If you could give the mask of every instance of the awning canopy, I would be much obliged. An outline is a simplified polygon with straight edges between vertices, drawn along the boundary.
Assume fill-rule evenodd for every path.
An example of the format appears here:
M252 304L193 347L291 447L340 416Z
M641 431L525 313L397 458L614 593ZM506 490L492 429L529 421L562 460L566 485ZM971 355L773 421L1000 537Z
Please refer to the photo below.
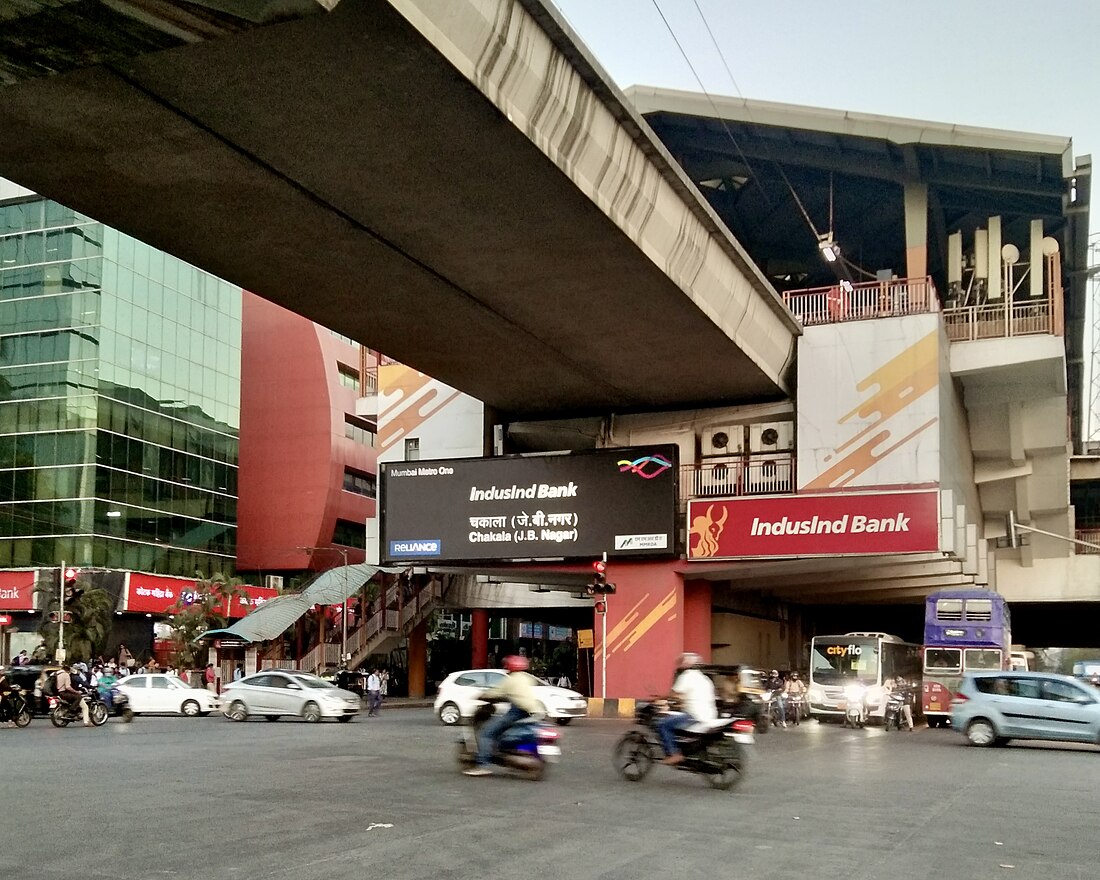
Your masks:
M394 574L402 572L403 568L390 568L360 563L336 568L324 571L301 592L284 594L267 601L231 626L223 629L209 630L197 637L196 641L214 639L237 639L247 642L267 641L281 635L314 605L339 605L361 589L363 585L379 572Z

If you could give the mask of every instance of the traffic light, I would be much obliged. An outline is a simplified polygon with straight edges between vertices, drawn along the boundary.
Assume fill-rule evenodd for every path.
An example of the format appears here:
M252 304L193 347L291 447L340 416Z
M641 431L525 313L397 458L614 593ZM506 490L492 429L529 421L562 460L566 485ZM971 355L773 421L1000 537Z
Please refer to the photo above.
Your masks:
M63 614L57 611L52 611L48 613L47 618L48 622L56 624L62 621L67 624L72 623L72 613L67 611L63 613Z
M65 568L63 575L63 587L66 601L75 598L81 591L76 590L76 584L81 570L74 568Z
M614 593L616 589L615 584L606 582L606 562L602 561L595 561L592 566L594 572L592 582L586 586L586 592L590 595L603 595Z
M599 600L594 603L594 610L596 614L606 614L606 600Z

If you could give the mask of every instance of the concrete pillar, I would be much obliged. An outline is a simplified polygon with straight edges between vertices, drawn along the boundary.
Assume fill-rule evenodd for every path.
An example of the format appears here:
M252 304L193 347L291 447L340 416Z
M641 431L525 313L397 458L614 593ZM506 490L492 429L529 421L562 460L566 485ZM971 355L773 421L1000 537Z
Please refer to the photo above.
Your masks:
M928 276L928 193L926 184L913 182L904 184L904 205L906 248L906 277L911 278L922 278Z
M408 696L414 698L423 698L426 694L427 662L427 638L428 622L426 618L416 625L407 638L408 680Z
M711 661L712 586L710 581L702 580L684 582L684 650L700 654L707 663Z
M472 659L471 666L475 668L485 668L488 664L488 640L489 618L488 609L472 609L471 636Z
M606 615L594 614L593 696L612 698L642 698L667 692L672 682L676 657L685 650L685 622L689 617L684 598L684 584L676 570L677 562L613 562L608 564L607 581L617 585L617 593L606 597ZM696 603L700 599L693 599L691 631L693 642L702 638L702 625L697 618ZM709 656L709 621L707 627L705 656ZM606 690L603 684L606 668Z

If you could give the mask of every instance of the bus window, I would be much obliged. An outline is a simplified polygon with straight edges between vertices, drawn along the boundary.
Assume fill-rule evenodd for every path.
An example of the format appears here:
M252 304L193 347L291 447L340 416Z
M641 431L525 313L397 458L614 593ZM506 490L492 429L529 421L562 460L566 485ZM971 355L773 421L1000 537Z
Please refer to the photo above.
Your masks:
M936 601L936 616L939 621L961 621L963 618L963 600L958 598L945 598Z
M961 650L957 648L934 648L930 647L925 650L924 666L926 671L953 672L961 672L962 654Z
M1002 668L1002 651L994 649L983 649L974 648L965 650L965 670L993 670Z
M993 604L991 599L967 599L965 605L965 613L967 621L980 622L988 622L992 621L993 611Z

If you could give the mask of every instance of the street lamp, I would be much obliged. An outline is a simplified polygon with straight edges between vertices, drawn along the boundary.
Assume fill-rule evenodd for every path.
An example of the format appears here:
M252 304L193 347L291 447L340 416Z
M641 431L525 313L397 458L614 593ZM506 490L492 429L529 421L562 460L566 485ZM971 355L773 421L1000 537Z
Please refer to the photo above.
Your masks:
M347 655L347 606L349 597L348 588L349 584L348 575L348 549L330 546L328 547L298 547L297 549L311 554L317 552L329 550L340 553L343 559L344 583L344 592L345 596L341 605L342 611L341 660L341 666L346 663Z

